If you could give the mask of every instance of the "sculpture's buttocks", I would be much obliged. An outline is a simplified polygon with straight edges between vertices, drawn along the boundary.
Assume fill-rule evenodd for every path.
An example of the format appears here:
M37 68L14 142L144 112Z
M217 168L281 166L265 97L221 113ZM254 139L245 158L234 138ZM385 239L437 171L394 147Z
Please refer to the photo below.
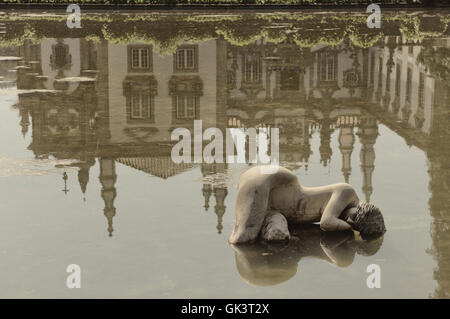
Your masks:
M278 211L282 214L287 218L293 218L298 214L303 207L304 210L304 203L302 194L300 186L296 183L291 183L285 184L278 185L272 188L270 192L269 203L270 209Z
M247 242L256 239L262 227L263 223L268 211L272 207L278 211L281 210L292 217L295 213L301 191L301 188L295 175L287 169L278 166L275 172L268 174L260 167L254 167L243 173L239 181L238 191L235 208L235 225L229 241L233 243Z

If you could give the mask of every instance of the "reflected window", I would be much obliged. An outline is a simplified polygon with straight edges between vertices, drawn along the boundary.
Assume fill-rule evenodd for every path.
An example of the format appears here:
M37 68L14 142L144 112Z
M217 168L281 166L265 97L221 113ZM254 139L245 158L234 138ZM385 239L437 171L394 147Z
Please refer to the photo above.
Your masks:
M359 78L358 73L354 70L351 70L344 72L344 87L355 87L359 85Z
M153 75L128 75L123 82L123 94L126 100L126 105L127 123L132 124L145 124L154 123L155 119L155 97L157 94L157 81Z
M148 49L132 49L132 68L136 69L143 68L148 68L148 58L149 54L148 53Z
M371 74L370 80L370 84L372 88L374 86L375 76L375 56L373 51L370 56L370 76Z
M400 92L401 76L401 64L397 63L399 64L396 64L396 77L395 82L395 93L396 97L398 97L400 96Z
M174 103L176 114L176 120L189 120L198 118L199 100L199 96L174 96Z
M141 46L128 46L128 68L129 72L152 72L152 47L147 45Z
M50 56L50 64L52 68L52 70L66 70L71 68L72 61L72 57L70 53L69 46L65 44L63 39L57 39L57 43L53 45L52 46L52 52Z
M63 68L66 63L66 52L67 50L65 46L56 46L55 49L55 64L57 68Z
M420 108L424 108L425 100L425 77L423 72L421 72L419 77L419 81L418 100L418 107Z
M169 94L172 98L172 123L184 123L187 121L200 118L200 98L203 94L203 83L200 77L196 75L173 75L169 81Z
M330 52L320 52L318 55L318 69L319 81L336 81L337 65L336 56L334 53Z
M411 103L411 99L412 81L412 70L409 66L407 70L407 77L406 94L406 101L409 103Z
M381 94L382 82L382 76L383 64L383 60L380 56L379 60L378 71L378 88L379 88L378 90Z
M154 96L140 94L136 94L131 96L131 110L130 119L139 119L152 120L154 117Z
M262 58L260 54L250 54L245 56L243 60L244 64L243 68L244 74L244 82L248 84L255 83L260 83L261 81L262 67Z
M174 66L175 72L198 72L198 45L186 45L178 48L174 56Z
M299 89L300 77L299 71L291 70L283 70L285 71L281 71L280 84L280 90L297 90Z

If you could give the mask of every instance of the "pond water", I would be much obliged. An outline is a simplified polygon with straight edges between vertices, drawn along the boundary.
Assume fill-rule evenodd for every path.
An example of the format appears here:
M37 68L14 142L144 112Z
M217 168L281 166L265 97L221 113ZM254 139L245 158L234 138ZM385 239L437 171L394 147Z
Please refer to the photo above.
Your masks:
M450 297L450 12L383 12L382 29L367 29L365 13L306 12L287 13L83 13L80 29L68 29L64 12L3 12L0 19L0 298L117 298L387 298ZM387 229L383 239L365 245L353 237L325 234L313 226L296 230L299 239L283 246L257 245L235 249L226 243L233 226L236 187L240 174L251 166L246 164L175 164L171 159L171 132L180 126L193 130L193 120L202 120L203 128L216 127L224 132L226 128L279 127L281 164L293 170L303 185L315 186L344 181L354 186L361 200L376 204L383 212ZM66 288L67 265L78 264L81 268L81 289ZM381 288L368 289L366 282L369 264L379 264L381 271Z

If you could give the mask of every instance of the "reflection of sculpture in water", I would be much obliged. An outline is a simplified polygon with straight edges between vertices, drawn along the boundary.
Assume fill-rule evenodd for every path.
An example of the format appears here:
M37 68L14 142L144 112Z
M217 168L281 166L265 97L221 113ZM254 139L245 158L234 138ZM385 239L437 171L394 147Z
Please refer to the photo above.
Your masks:
M369 256L373 255L378 251L382 244L383 240L383 236L371 241L361 240L350 231L340 232L323 232L318 225L302 225L291 230L292 239L288 242L261 242L250 245L232 245L235 252L236 264L239 273L247 283L257 286L267 286L279 284L288 280L296 274L299 261L303 258L314 258L322 260L339 267L346 267L352 264L356 253L360 255Z
M341 183L318 187L304 187L300 185L295 174L283 167L277 167L269 173L264 167L256 166L243 173L239 181L235 212L235 225L229 241L232 244L242 243L254 241L259 235L266 240L284 240L290 238L288 223L299 224L320 222L320 228L325 231L342 231L352 229L358 231L363 239L367 239L381 236L385 231L384 221L380 211L374 205L366 203L360 203L355 191L349 184Z

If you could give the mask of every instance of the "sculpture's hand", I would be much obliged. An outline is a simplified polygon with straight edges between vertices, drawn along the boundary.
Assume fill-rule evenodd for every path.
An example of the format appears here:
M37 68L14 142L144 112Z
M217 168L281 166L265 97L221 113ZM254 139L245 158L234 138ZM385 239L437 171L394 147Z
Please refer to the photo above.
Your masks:
M332 250L351 240L353 240L355 235L352 231L344 231L342 232L321 232L321 234L320 243L321 247L325 247Z
M325 231L341 231L348 230L352 229L352 226L346 222L340 219L334 217L330 217L328 218L320 221L320 228Z
M357 198L356 194L354 190L350 185L346 184L339 184L336 189L331 196L325 208L320 221L320 228L325 231L340 231L352 229L351 225L345 221L338 218L341 214L348 205L354 202Z

